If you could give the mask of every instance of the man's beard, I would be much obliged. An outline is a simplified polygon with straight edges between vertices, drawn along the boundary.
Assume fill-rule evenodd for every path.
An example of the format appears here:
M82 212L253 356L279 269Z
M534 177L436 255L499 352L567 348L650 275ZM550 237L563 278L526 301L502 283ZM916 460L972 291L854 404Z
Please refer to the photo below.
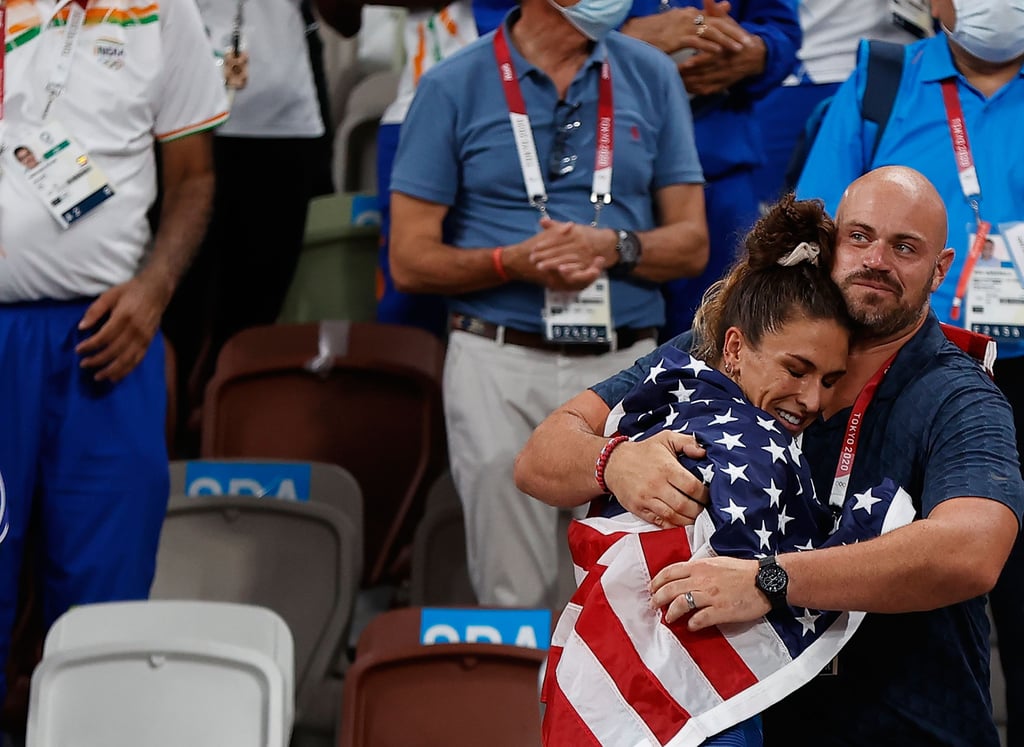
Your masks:
M915 325L927 311L932 277L920 294L918 303L903 304L907 294L887 274L869 270L853 273L842 280L839 287L847 300L848 312L857 326L857 335L861 338L884 338L893 336ZM885 286L891 289L895 296L893 304L882 306L881 301L888 295L884 292L861 288L856 300L850 298L849 291L857 280L864 280Z

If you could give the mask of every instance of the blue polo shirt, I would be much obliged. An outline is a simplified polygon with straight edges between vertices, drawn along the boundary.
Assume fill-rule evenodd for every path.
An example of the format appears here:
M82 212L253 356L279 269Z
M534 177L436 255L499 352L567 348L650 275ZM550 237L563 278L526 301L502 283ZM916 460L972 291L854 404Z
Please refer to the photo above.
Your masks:
M968 249L968 228L974 232L975 215L964 197L959 182L941 88L943 79L955 78L981 189L980 213L997 231L999 222L1024 221L1024 140L1018 134L1024 110L1024 70L989 99L972 87L956 69L944 34L907 46L905 69L894 109L873 161L870 154L877 127L863 120L858 109L866 81L865 45L860 46L858 67L837 92L811 150L796 191L799 198L821 197L832 214L847 184L873 168L886 165L904 165L917 169L931 180L944 200L948 211L949 245L957 251L949 275L932 297L932 306L942 321L963 325L963 315L958 323L949 318L955 291ZM1007 337L997 337L1000 358L1024 356L1024 329L1014 329ZM1020 302L1024 304L1024 288L1020 291Z
M595 215L590 199L595 150L600 65L607 55L611 68L615 116L612 202L601 211L600 226L638 231L656 228L654 193L667 185L703 182L684 88L668 56L644 43L614 32L598 43L570 85L563 105L549 76L523 58L510 42L510 51L530 119L548 195L548 211L553 219L589 224ZM477 248L514 244L538 233L539 213L528 202L493 48L494 33L488 34L432 68L423 76L403 126L390 189L450 208L444 222L444 241L458 247ZM492 289L449 297L449 309L529 332L542 332L543 288L533 284L514 282ZM630 277L611 281L612 318L615 327L661 326L664 322L664 307L658 285ZM581 126L570 133L566 145L578 155L574 172L552 180L546 172L558 128L571 106ZM505 22L507 39L519 11L514 9Z
M760 37L766 48L765 66L761 73L743 79L721 94L695 97L692 102L697 144L705 174L709 180L725 175L740 168L752 168L763 163L763 150L760 123L753 113L754 102L762 98L781 84L796 64L802 34L795 3L790 0L732 0L729 15L749 33ZM703 0L669 0L666 5L660 0L634 0L628 18L654 15L666 7L703 7Z
M838 676L818 677L764 714L766 745L914 745L937 744L964 747L998 747L989 694L989 628L983 596L929 612L867 616L855 636L839 655ZM889 476L913 496L919 516L927 516L936 505L955 496L987 497L1009 506L1020 519L1024 505L1024 485L1021 480L1010 405L979 366L945 338L934 315L930 315L921 329L901 350L866 412L848 494L860 493ZM819 495L829 494L849 413L849 408L808 428L802 444ZM663 356L659 349L637 361L634 367L591 388L612 407ZM682 348L689 345L688 332L665 344Z

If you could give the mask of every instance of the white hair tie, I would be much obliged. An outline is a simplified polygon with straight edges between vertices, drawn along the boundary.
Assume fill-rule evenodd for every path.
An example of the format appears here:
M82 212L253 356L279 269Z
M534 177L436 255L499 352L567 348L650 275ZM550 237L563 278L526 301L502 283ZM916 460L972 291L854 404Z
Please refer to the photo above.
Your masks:
M806 261L813 265L817 266L820 249L819 244L808 242L801 242L792 250L778 259L777 264L788 267L793 266L802 262Z

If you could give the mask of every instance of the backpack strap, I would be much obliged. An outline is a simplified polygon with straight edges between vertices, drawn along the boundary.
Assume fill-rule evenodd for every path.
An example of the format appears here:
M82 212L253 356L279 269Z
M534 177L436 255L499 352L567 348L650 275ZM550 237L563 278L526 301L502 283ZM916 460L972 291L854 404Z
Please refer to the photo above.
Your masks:
M867 43L867 66L865 88L861 104L861 112L864 119L875 123L878 127L871 152L872 161L877 150L891 115L900 85L904 64L906 47L902 44L870 39Z

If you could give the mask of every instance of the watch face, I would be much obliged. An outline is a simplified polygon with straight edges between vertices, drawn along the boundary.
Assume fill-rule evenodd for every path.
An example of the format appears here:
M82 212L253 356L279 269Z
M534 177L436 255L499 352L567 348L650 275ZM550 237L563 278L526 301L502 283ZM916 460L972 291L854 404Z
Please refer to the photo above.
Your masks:
M786 571L777 565L769 565L760 569L757 576L758 586L768 594L777 594L783 592L787 586L788 578Z
M621 261L625 263L636 263L639 257L640 252L639 241L633 233L620 230L618 236L617 250Z

